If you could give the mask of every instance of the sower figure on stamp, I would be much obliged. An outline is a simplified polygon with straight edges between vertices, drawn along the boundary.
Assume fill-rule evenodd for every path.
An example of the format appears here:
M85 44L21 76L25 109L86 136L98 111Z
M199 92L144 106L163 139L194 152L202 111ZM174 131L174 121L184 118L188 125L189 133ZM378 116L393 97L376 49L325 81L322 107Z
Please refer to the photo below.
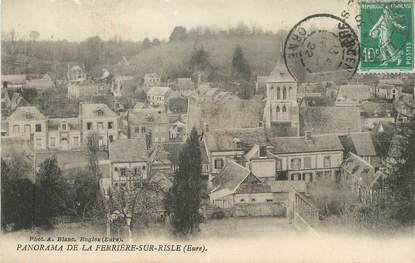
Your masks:
M400 25L396 20L396 18L392 11L386 6L384 9L384 14L380 16L378 20L369 33L371 37L375 39L378 38L379 40L379 47L383 62L382 65L386 65L390 62L397 62L397 65L400 65L402 63L401 56L402 51L397 49L392 45L391 40L391 36L394 28L402 30L406 29L406 26Z

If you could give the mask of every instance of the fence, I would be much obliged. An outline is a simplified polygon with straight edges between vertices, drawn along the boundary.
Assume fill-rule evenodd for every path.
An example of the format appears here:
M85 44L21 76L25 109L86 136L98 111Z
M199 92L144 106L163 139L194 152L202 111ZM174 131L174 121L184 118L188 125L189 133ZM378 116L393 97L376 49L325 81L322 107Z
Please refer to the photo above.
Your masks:
M319 212L317 207L310 201L304 196L293 189L289 193L288 215L289 221L293 224L296 229L303 231L307 231L316 234L316 232L313 227L319 223Z

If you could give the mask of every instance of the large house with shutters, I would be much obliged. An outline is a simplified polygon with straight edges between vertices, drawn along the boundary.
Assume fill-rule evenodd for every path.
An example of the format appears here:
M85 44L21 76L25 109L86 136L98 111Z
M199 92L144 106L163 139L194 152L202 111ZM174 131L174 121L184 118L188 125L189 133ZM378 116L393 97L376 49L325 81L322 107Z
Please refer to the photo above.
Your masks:
M79 113L80 125L82 133L82 140L85 145L86 142L89 135L93 133L96 133L98 137L98 142L99 146L104 148L108 146L112 142L119 138L119 116L114 112L105 104L92 104L80 103L79 107L80 107Z
M45 150L47 147L47 132L48 134L47 125L47 119L36 107L30 106L26 106L24 107L18 107L7 119L9 126L9 131L8 133L10 137L20 137L29 139L33 141L35 150Z

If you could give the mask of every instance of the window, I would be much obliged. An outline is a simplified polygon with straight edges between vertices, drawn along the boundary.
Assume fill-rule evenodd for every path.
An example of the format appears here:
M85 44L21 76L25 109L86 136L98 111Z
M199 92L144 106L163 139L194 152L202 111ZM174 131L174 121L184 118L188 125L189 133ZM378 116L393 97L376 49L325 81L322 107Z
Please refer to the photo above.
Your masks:
M98 140L98 144L99 146L103 146L103 137L101 136L99 136Z
M214 168L217 169L222 169L224 165L224 163L223 159L215 159L214 162Z
M42 131L42 127L41 124L36 124L35 127L35 131L37 132L41 132Z
M13 132L15 133L19 133L20 132L20 128L19 125L14 125L13 128Z
M138 133L139 135L140 129L139 127L135 127L134 131L137 135Z
M266 199L266 202L273 202L273 199Z
M278 171L282 170L282 160L281 159L277 159L276 162L276 170Z
M283 99L286 100L287 98L287 91L285 87L283 89Z
M306 177L306 176L305 172L303 175L302 173L302 180L305 181Z
M293 158L295 159L291 159L291 169L301 169L301 159L299 158Z
M87 130L91 130L92 128L92 124L93 123L89 122L87 124Z
M255 202L256 200L257 199L253 198L252 197L251 202Z
M245 202L245 199L241 198L243 199L240 199L240 202Z
M297 180L300 181L301 179L301 174L297 174Z
M103 111L102 110L98 110L97 113L98 116L103 116Z
M120 168L120 175L124 177L128 175L127 174L126 168Z
M311 168L311 157L304 157L304 168L307 169Z
M111 122L108 122L108 129L113 129L113 124L115 123Z
M64 123L62 125L62 130L66 130L67 129L67 125L68 124Z
M114 138L113 139L113 135L109 135L109 137L108 138L110 143L113 142Z
M280 87L277 87L277 100L281 99L280 98Z
M146 131L146 127L141 127L141 133L145 133Z
M295 174L291 174L290 178L292 182L293 181L295 180L294 175Z
M56 147L56 138L55 137L51 137L50 140L50 147Z
M74 136L73 139L73 145L75 146L79 146L79 137L78 136Z
M30 124L25 124L24 127L24 132L26 133L30 133L31 129Z
M331 166L331 156L324 156L323 162L324 168L330 168Z
M97 124L97 128L100 130L103 129L103 122L98 122Z
M154 137L154 142L158 142L159 141L158 137Z

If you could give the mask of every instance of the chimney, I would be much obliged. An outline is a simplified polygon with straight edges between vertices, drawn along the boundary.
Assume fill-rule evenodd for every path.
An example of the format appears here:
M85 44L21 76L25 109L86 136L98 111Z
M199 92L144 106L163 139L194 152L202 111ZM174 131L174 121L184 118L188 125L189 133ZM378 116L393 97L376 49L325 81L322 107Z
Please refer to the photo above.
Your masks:
M307 141L311 141L312 139L312 132L310 131L305 131L305 140Z
M351 133L351 128L349 126L347 129L347 135L350 135Z
M259 148L259 157L267 157L267 149L266 145L260 145Z

